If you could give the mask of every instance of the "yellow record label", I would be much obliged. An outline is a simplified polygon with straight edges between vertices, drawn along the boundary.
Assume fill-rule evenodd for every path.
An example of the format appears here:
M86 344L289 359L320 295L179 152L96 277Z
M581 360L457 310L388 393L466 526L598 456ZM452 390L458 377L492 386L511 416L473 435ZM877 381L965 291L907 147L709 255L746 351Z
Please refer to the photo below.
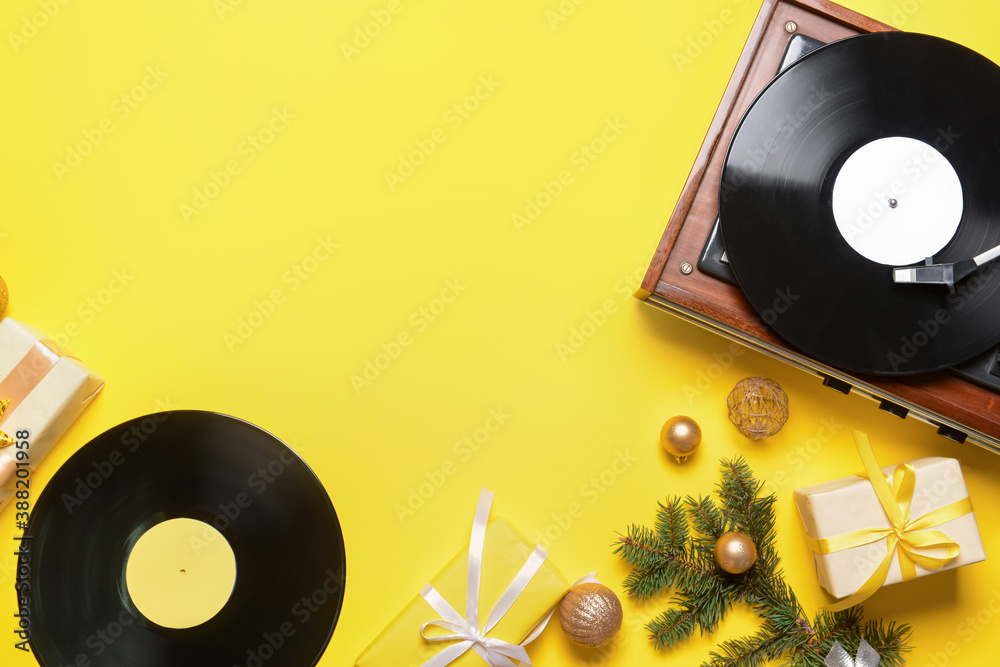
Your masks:
M209 524L194 519L182 518L169 520L156 525L140 537L129 555L126 570L126 583L129 594L137 609L149 620L162 627L178 629L190 628L208 621L223 608L231 596L236 581L236 563L233 550L223 535Z

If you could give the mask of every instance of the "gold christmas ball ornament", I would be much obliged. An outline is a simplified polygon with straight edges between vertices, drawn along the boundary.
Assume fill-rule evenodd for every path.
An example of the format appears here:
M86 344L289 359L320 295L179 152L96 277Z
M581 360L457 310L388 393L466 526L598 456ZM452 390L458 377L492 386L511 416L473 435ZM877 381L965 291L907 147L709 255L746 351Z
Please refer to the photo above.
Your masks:
M757 552L753 541L744 533L732 531L723 534L716 542L714 549L714 559L717 565L726 572L733 574L740 574L747 571L757 561Z
M754 440L766 438L777 434L788 420L789 414L788 396L776 381L762 377L748 377L739 381L729 395L727 401L729 419L743 435Z
M700 426L690 417L680 415L668 419L662 427L660 436L661 446L670 454L674 456L678 463L683 463L694 451L700 444L702 438Z
M571 641L582 646L594 648L603 646L611 641L622 625L623 615L621 604L614 592L605 585L597 583L583 583L572 587L561 602L559 610L561 625Z
M8 306L9 299L8 290L6 285L1 276L0 278L0 318L3 317Z

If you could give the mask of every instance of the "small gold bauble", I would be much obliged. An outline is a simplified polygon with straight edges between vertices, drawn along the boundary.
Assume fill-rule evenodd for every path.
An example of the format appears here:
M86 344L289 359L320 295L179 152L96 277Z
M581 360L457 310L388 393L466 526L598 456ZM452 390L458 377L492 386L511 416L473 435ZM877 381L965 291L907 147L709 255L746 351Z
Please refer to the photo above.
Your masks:
M732 574L740 574L750 569L757 559L757 552L753 541L745 534L733 531L725 533L717 539L714 549L714 558L718 566L725 571Z
M748 377L739 381L727 398L728 415L733 424L749 439L762 439L777 434L787 421L789 414L788 396L776 381L762 377Z
M623 614L621 604L613 591L600 583L584 583L573 586L560 603L559 615L562 626L571 641L583 646L594 648L608 644L622 626Z
M1 276L0 278L0 318L3 317L8 306L9 299L8 290L6 285Z
M681 415L668 419L662 427L660 436L661 446L680 463L684 462L700 444L702 436L699 424L689 417Z

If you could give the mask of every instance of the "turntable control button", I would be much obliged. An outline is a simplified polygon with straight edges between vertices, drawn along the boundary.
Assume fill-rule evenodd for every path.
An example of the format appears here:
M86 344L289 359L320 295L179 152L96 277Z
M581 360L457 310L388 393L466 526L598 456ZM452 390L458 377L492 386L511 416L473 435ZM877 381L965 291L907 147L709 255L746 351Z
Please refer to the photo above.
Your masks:
M881 400L879 406L880 409L900 418L905 419L909 412L909 409L887 400Z
M963 432L946 425L940 425L936 432L940 435L959 443L964 443L967 438L967 434Z
M823 375L823 385L833 389L845 395L849 394L853 386L847 382L831 376Z

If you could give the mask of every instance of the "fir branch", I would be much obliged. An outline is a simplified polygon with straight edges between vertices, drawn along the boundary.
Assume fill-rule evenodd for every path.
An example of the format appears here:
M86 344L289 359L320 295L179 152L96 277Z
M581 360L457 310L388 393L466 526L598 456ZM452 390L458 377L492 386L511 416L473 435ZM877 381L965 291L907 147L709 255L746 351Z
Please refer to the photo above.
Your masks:
M829 643L832 647L832 640L828 642L832 636L843 637L850 635L860 635L862 620L862 610L858 607L852 607L840 612L834 613L822 611L817 614L814 625L815 627L813 645L823 645Z
M695 628L695 611L687 608L674 608L664 612L658 617L647 624L646 628L650 633L649 637L657 650L674 646L692 635Z
M660 541L670 550L675 552L681 550L688 538L688 524L683 507L679 498L669 498L666 504L659 503L659 509L656 516L655 528Z
M628 528L626 536L620 536L613 553L620 555L628 564L638 567L647 569L653 565L668 560L672 554L661 542L656 532L644 527L633 525Z
M753 477L748 465L742 457L732 460L723 460L721 464L723 477L717 487L727 515L746 518L748 523L753 524L755 521L753 503L762 487L757 482Z
M755 477L744 459L721 460L721 480L716 489L719 503L708 497L669 498L658 505L653 529L634 525L614 544L614 552L633 567L624 584L631 598L645 599L671 588L677 592L673 605L646 625L656 649L672 646L691 636L696 628L703 633L714 633L735 603L746 603L761 620L761 627L755 635L723 642L703 665L710 667L759 667L783 657L786 667L821 667L835 640L855 655L862 636L881 654L885 667L901 667L912 631L908 625L884 624L878 621L864 622L860 606L838 613L819 612L811 624L790 587L785 583L776 549L775 495L760 497L763 486ZM713 550L718 537L729 529L749 534L757 549L759 559L746 573L735 575L727 573L715 566Z
M650 540L650 531L644 528L632 527L627 535L620 536L613 552L622 556L623 560L636 567L649 569L658 566L673 564L710 575L716 575L714 567L697 563L683 550L674 551L667 549L654 537Z
M625 585L627 593L638 600L646 600L664 590L672 587L685 588L702 588L697 581L697 577L717 577L717 573L711 568L698 562L685 553L674 554L654 550L650 547L635 543L630 536L620 538L622 547L647 552L649 556L648 565L636 566L633 572L626 578Z
M627 535L620 537L614 551L633 567L633 572L625 579L625 588L630 597L640 600L649 599L663 590L673 587L695 589L703 588L697 580L701 577L715 577L719 574L710 563L706 563L695 551L671 550L660 538L660 533L642 527L631 526Z
M722 653L710 652L710 660L702 663L702 667L759 667L780 656L783 651L779 648L780 636L774 635L765 630L761 630L751 637L725 641L719 647Z
M866 640L876 651L881 656L882 660L880 664L886 667L901 667L905 662L905 654L911 651L912 647L908 643L912 634L912 628L907 624L898 624L891 622L884 626L878 621L869 621L863 627L862 634Z
M707 539L714 541L725 532L725 522L722 513L712 498L708 497L699 497L697 500L689 496L685 502L695 528L700 533Z

